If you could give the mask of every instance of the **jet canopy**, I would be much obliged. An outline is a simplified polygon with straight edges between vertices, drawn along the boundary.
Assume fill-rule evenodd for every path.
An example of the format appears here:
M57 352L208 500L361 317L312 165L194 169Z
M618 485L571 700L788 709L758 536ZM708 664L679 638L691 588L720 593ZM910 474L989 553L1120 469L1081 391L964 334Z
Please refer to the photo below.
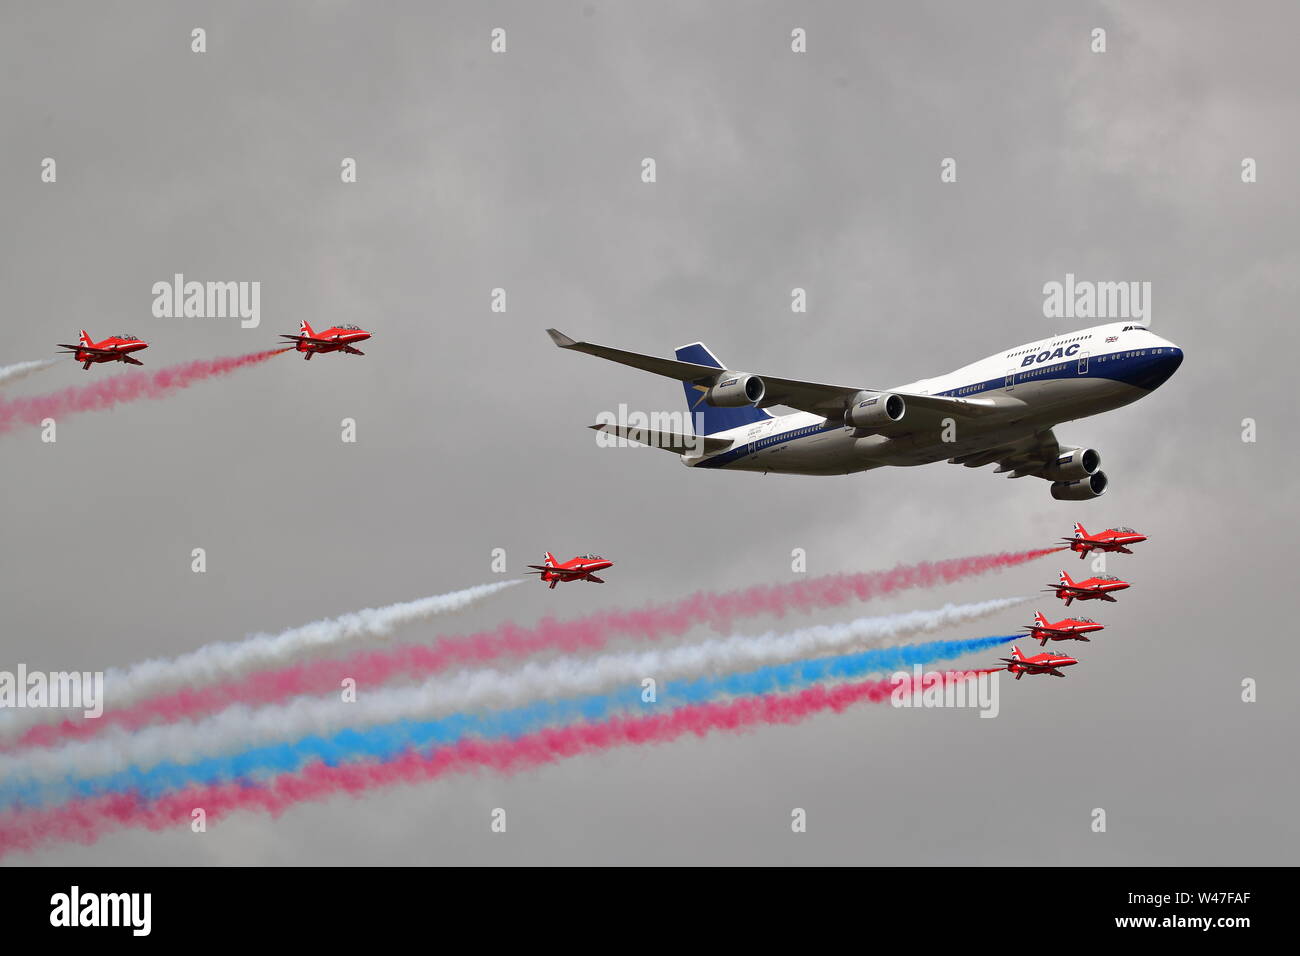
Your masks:
M341 325L337 327L341 330L354 331L361 331L360 327L356 325Z
M1096 580L1107 581L1117 581L1121 579L1113 575L1098 575Z
M119 333L114 336L120 340L131 341L139 341L138 337L132 334L126 333Z
M1116 528L1107 529L1114 532L1132 534L1136 533L1134 529L1129 527L1116 527Z
M596 554L592 554L584 554L580 556L580 560L605 560L602 556Z

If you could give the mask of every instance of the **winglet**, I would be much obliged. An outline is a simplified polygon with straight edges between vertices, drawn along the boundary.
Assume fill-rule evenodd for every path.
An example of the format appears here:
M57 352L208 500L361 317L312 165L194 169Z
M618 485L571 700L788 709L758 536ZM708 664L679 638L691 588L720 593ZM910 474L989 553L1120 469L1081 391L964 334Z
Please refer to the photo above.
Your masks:
M550 328L545 330L557 347L564 348L571 348L579 343L578 342L555 329Z

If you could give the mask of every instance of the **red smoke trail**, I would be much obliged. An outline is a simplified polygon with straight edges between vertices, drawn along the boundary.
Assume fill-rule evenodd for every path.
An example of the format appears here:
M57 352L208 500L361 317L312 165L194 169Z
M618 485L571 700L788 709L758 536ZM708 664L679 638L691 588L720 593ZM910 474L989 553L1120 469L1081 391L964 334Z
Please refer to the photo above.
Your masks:
M362 686L376 686L396 676L419 679L454 666L478 665L503 657L521 657L544 650L578 652L601 648L617 635L653 638L680 634L704 622L724 631L736 619L768 614L782 617L789 610L810 611L883 596L909 588L932 587L1030 561L1061 549L1048 548L903 565L884 571L831 575L800 582L759 586L727 593L700 592L671 604L630 611L607 611L564 622L548 618L529 628L510 623L468 636L444 637L429 645L407 645L385 650L361 652L341 659L316 660L260 672L203 688L190 688L144 700L130 706L112 708L112 686L105 687L107 709L98 720L75 719L29 728L15 744L19 746L43 746L92 735L112 725L133 729L155 722L195 718L240 703L257 706L297 695L335 691L343 677L352 677Z
M121 403L144 399L160 398L203 380L261 362L288 349L276 349L240 356L197 360L148 372L122 374L100 379L89 384L69 387L49 394L0 401L0 434L21 425L39 426L45 418L59 418L73 413L106 409Z
M115 828L142 826L154 831L190 824L192 809L201 807L210 821L241 810L260 810L276 816L298 804L346 793L356 796L377 787L425 781L484 768L507 775L624 745L667 743L690 733L702 737L715 730L735 732L766 724L792 724L825 711L839 712L860 701L886 701L895 693L911 695L910 679L888 679L809 688L796 693L745 697L726 702L691 705L648 717L618 717L601 722L546 729L514 738L464 739L451 746L425 751L411 750L388 762L346 762L331 766L317 761L296 772L278 775L263 786L242 782L190 787L147 803L131 793L77 800L52 809L19 811L0 815L0 854L29 850L54 839L90 844ZM955 683L981 671L944 672L944 684Z

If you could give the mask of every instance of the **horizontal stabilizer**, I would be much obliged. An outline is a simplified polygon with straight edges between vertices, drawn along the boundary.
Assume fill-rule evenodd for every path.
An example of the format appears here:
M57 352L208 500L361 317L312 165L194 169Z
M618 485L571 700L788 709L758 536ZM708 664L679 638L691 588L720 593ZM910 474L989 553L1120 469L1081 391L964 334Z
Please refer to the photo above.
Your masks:
M671 451L677 454L712 454L725 450L733 444L732 440L702 436L687 435L614 424L597 424L589 426L593 430L602 431L637 443Z

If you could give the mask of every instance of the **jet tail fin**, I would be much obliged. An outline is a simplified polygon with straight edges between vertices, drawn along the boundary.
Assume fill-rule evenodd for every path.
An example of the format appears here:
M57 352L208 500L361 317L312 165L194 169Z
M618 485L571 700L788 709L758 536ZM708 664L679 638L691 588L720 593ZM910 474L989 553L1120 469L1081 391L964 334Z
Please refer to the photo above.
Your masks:
M87 346L93 345L93 342L85 329L80 330L80 344Z
M315 334L308 321L303 319L300 324L300 335L304 335L314 338Z
M548 551L544 553L544 563L546 567L556 567L558 563L551 552Z

